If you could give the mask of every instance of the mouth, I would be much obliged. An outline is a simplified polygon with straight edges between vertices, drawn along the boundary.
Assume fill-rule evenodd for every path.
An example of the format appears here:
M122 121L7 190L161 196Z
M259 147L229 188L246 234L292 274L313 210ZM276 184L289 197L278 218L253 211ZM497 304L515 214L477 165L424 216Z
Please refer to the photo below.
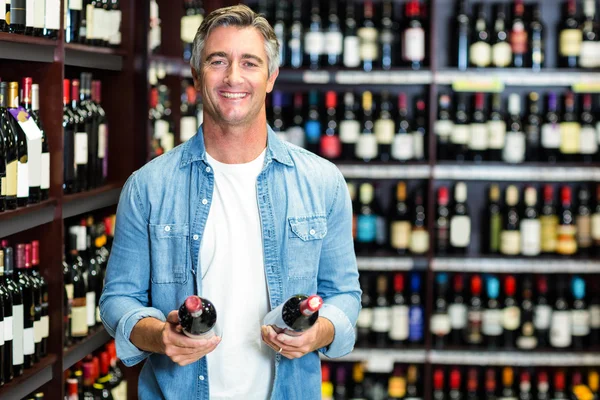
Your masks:
M219 94L222 97L228 99L238 100L239 99L243 99L249 95L247 92L240 92L220 91Z

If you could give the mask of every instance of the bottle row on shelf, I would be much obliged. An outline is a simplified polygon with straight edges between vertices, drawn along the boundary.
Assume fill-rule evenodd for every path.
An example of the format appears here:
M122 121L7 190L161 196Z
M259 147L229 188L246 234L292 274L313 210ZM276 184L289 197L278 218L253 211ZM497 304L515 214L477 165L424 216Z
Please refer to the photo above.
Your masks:
M33 1L19 0L8 0L4 1L0 1L0 32L5 32L57 39L60 28L60 0L37 0Z
M64 37L66 43L78 43L103 47L119 47L121 43L121 30L122 16L120 0L65 0L65 6ZM34 11L38 12L36 5L34 1ZM29 14L29 8L25 11ZM21 0L23 4L26 2Z

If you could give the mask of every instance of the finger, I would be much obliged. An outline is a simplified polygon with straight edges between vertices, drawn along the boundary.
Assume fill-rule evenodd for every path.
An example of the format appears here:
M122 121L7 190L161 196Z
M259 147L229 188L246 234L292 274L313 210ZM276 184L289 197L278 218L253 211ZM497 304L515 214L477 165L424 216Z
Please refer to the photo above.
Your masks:
M284 344L287 348L298 348L304 346L306 343L306 339L307 338L302 335L296 336L291 336L283 333L276 336L276 340L280 343Z
M293 351L283 351L281 352L282 356L283 356L289 359L292 359L301 358L305 353Z
M177 326L171 324L168 331L167 338L170 344L178 347L187 348L197 349L199 347L205 346L207 341L206 339L195 339L188 337L177 330Z
M172 324L179 324L179 319L178 312L177 310L173 310L168 314L167 318L167 322L171 323Z

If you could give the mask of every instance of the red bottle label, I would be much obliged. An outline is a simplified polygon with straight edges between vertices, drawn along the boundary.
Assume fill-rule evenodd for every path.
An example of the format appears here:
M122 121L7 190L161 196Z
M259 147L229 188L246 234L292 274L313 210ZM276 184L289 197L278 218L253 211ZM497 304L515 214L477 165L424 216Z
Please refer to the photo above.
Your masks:
M327 158L331 159L338 158L341 154L341 143L338 136L331 136L325 135L321 137L321 155Z

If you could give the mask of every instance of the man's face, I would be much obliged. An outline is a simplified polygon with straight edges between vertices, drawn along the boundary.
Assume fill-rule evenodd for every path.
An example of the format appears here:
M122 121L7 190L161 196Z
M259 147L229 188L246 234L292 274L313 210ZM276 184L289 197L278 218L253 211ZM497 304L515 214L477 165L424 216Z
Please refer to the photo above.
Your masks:
M235 26L215 28L209 35L202 55L201 72L195 81L196 89L202 93L204 110L215 122L230 126L248 125L256 120L264 109L266 93L272 91L277 72L268 79L268 66L267 57L264 47L264 40L258 29L251 27L240 28Z

